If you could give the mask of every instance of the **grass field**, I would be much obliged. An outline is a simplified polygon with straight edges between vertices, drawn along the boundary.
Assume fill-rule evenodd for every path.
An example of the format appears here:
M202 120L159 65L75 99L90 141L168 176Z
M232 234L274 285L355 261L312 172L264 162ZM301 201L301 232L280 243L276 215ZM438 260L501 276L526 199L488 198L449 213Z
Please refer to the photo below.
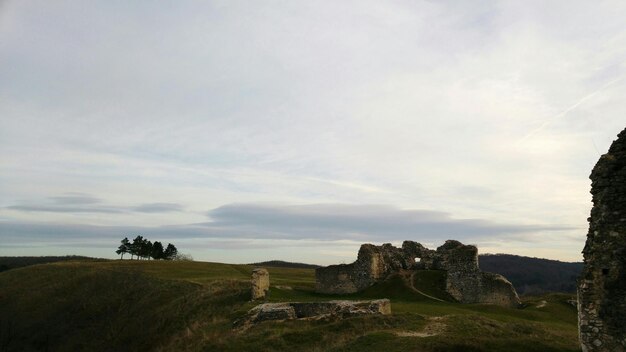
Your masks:
M390 298L393 315L309 321L264 322L240 334L232 329L232 322L256 304L249 302L250 266L200 262L126 261L101 262L64 262L13 269L0 274L0 351L319 351L579 351L575 308L566 302L570 295L556 294L524 298L525 309L512 309L483 305L467 305L436 301L411 290L399 276L356 294L339 296L321 295L314 292L314 269L268 268L272 285L268 301L313 301L337 299L359 299ZM434 272L413 277L415 286L428 295L445 298L445 293L438 289L440 276Z

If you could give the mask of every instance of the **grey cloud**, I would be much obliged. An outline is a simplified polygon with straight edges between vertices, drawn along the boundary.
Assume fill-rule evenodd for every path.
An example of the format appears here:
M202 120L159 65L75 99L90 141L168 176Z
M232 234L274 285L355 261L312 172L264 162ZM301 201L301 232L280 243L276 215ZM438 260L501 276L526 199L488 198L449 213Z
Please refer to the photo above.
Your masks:
M77 193L71 192L73 193L65 193L64 195L60 196L49 197L49 199L58 204L91 204L100 203L101 199L92 196L88 194L81 193Z
M397 242L407 239L428 243L440 243L448 239L456 239L471 243L495 238L529 242L540 242L542 233L572 230L576 227L552 225L528 225L497 223L479 219L455 219L448 213L426 210L402 210L390 206L370 205L348 205L326 204L289 206L281 205L231 204L214 209L208 213L212 221L202 223L153 227L139 226L102 226L67 224L17 222L9 221L0 222L0 240L5 244L14 246L19 245L47 243L83 243L87 247L102 247L103 242L117 243L120 238L143 235L155 240L201 240L199 247L227 249L257 248L258 244L248 245L245 240L256 240L323 241L350 240L358 242ZM179 209L171 204L161 205L159 209Z
M142 204L131 209L137 212L150 213L175 212L182 211L183 207L179 204L173 203L150 203L146 204Z
M6 208L13 210L29 212L43 212L66 213L123 213L127 211L122 208L118 208L102 206L92 206L88 205L82 206L74 206L52 205L13 205Z
M8 206L7 209L28 212L76 213L100 213L109 214L138 212L143 213L158 213L177 212L183 210L183 206L176 203L148 203L135 206L119 206L102 204L101 199L85 194L67 194L62 196L48 197L52 202L45 202L42 204L33 204L33 202L26 204Z
M383 241L408 239L412 238L437 239L457 238L461 239L551 231L562 231L574 229L570 226L550 225L529 225L498 223L481 219L455 219L449 213L427 210L403 210L388 206L372 205L347 205L327 204L294 206L239 204L231 204L212 210L208 214L213 221L204 224L210 228L251 229L273 234L283 234L298 238L336 239L349 237L378 239Z

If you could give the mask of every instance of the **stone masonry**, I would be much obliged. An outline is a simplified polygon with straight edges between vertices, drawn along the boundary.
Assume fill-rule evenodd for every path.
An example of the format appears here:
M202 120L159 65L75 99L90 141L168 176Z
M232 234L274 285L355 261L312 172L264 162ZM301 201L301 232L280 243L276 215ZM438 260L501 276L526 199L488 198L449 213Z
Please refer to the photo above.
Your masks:
M350 301L342 300L323 302L293 302L267 303L261 304L253 308L243 317L234 322L234 327L240 330L244 330L252 325L265 321L280 321L298 319L346 318L347 317L367 315L387 315L391 314L391 304L388 298L368 301Z
M269 274L266 269L258 268L253 269L251 283L252 284L251 291L252 300L266 299L265 298L270 286L269 279Z
M478 266L478 251L475 246L465 245L455 240L448 240L436 250L431 250L416 242L410 241L404 241L401 249L388 244L379 245L363 244L360 248L357 260L351 264L332 265L324 268L316 268L316 291L321 293L334 294L342 294L359 292L401 270L441 270L446 271L446 291L454 298L462 303L485 303L513 307L519 306L520 300L512 284L501 275L481 272Z
M591 189L593 205L589 219L590 224L586 244L583 250L584 260L584 268L578 283L579 336L583 351L601 351L622 352L626 351L626 128L612 144L607 154L601 156L590 176L592 183Z

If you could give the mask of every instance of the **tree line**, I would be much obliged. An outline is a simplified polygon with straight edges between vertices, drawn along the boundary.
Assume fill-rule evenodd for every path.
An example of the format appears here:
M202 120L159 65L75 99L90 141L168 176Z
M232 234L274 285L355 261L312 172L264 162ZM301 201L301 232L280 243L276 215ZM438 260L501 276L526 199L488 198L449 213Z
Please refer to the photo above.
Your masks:
M542 294L548 292L557 292L576 293L577 279L579 277L583 267L583 262L576 262L572 263L546 259L526 257L504 254L479 255L479 263L481 270L500 274L504 276L512 283L519 294Z
M131 260L135 258L140 259L149 259L151 258L157 260L163 259L164 260L171 260L176 259L178 252L177 248L173 244L169 243L165 249L162 243L158 241L152 242L142 236L137 236L131 243L126 236L122 241L116 252L117 254L121 255L121 259L123 259L124 254L131 254Z

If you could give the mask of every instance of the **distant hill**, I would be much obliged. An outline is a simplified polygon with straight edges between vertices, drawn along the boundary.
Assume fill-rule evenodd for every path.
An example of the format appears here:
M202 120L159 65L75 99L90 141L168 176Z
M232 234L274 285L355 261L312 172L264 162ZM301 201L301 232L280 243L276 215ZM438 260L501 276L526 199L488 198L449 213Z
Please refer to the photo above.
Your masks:
M576 290L576 280L582 270L583 266L583 262L564 262L553 260L504 254L486 254L479 256L479 266L482 271L497 273L506 277L514 286L519 294L540 294L548 292L555 292L574 293Z
M248 264L254 266L262 266L271 267L286 268L309 269L316 269L322 266L311 264L299 263L289 262L277 260L268 261Z
M107 259L94 258L90 257L81 256L73 255L68 255L66 256L40 256L36 257L34 256L4 257L0 257L0 272L8 270L32 265L58 262L65 261L106 261Z

